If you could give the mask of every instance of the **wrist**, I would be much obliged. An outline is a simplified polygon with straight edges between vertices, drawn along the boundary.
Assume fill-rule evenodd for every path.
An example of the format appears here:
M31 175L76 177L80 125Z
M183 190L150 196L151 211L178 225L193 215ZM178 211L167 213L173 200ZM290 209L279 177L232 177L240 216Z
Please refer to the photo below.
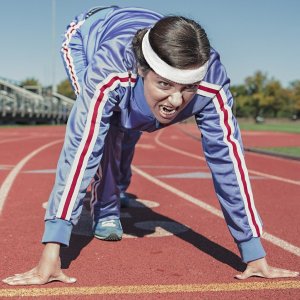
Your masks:
M257 260L265 257L266 253L261 243L261 241L259 237L252 237L250 240L236 243L238 244L238 248L240 252L241 256L243 262L248 263L252 261L256 261Z
M46 259L57 260L59 259L60 248L60 244L59 243L55 243L49 242L50 243L46 243L42 256L48 258Z

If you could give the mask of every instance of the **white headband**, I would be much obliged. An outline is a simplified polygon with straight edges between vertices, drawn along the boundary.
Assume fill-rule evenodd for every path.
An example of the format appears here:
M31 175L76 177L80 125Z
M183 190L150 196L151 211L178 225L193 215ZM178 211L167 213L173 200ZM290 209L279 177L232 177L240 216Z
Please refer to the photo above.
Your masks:
M182 84L190 84L201 81L204 77L207 71L208 66L208 62L199 68L195 69L181 69L175 68L171 66L165 62L155 53L150 44L149 39L149 34L150 30L149 29L145 35L144 35L142 43L142 51L146 61L153 70L156 73L162 77L171 81Z

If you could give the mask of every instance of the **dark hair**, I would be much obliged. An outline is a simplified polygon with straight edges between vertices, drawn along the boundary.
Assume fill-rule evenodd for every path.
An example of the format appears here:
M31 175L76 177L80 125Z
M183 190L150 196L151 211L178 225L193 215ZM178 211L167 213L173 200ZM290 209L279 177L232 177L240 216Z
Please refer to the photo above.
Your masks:
M196 21L179 16L169 16L158 21L150 31L149 38L151 46L158 56L170 66L181 69L189 69L199 67L208 61L210 53L210 44L205 31ZM146 61L142 52L142 40L147 30L148 29L141 29L136 34L132 42L134 51L138 66L145 72L149 71L151 69Z

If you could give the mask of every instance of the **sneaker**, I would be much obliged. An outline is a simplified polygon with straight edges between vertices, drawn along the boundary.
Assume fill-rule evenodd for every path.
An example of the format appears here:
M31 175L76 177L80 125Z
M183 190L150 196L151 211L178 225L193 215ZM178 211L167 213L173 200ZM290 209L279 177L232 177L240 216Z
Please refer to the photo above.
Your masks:
M123 192L121 192L120 195L120 202L121 208L126 208L130 207L130 199L131 199L127 193Z
M99 221L94 227L94 236L99 239L109 241L118 241L122 239L123 231L120 220L118 219L112 219L114 220Z

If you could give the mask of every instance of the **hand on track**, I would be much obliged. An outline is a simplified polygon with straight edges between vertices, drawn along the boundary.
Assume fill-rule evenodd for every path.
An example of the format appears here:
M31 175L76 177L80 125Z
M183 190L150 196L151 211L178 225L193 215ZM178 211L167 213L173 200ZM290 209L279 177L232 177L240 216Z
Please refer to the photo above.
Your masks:
M39 263L36 267L29 271L21 274L16 274L1 281L9 285L40 285L45 284L52 281L60 281L64 283L73 283L77 280L66 275L62 272L61 267L59 255L59 244L49 243L45 247L41 258Z
M268 264L265 258L263 258L255 261L249 262L246 269L243 273L236 275L235 278L240 279L246 279L250 277L255 276L266 278L276 278L291 277L295 277L299 276L299 272L292 271L284 269L276 268L268 265Z
M46 273L40 270L39 266L38 266L33 269L27 272L20 274L16 274L1 281L9 285L42 285L48 283L52 281L60 281L64 283L72 283L76 282L76 279L74 278L69 277L62 272L62 270L58 270L52 274Z

